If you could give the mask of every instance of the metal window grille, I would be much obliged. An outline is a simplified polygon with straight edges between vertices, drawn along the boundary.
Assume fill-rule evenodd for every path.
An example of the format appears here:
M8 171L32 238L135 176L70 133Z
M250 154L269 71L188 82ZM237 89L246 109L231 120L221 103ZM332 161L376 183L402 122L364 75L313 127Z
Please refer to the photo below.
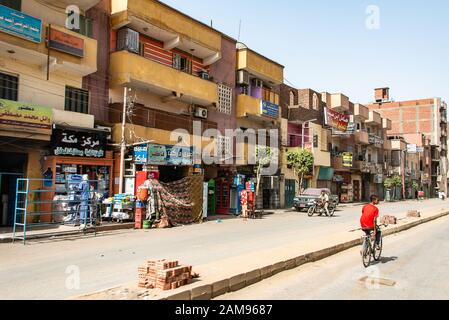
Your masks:
M18 99L18 77L2 73L0 73L0 99L5 99L15 101L19 100Z
M218 158L222 161L224 161L232 157L231 146L231 138L222 136L217 138L217 152Z
M89 101L89 91L66 86L65 106L65 110L75 112L81 113L88 114L89 110L88 111Z
M231 115L232 109L232 94L233 92L232 88L222 84L218 85L219 96L218 111L225 114Z

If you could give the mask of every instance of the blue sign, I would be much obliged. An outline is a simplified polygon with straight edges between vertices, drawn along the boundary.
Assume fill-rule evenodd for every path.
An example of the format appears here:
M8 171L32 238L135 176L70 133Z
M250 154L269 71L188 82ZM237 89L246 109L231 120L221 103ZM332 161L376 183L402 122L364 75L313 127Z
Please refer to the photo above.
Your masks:
M261 113L262 115L277 119L278 117L279 119L279 106L270 102L262 100L261 105Z
M2 5L0 5L0 30L13 35L19 37L26 39L33 42L39 43L41 42L42 22L41 20Z
M148 158L148 146L137 146L135 147L134 148L134 162L137 164L147 164Z

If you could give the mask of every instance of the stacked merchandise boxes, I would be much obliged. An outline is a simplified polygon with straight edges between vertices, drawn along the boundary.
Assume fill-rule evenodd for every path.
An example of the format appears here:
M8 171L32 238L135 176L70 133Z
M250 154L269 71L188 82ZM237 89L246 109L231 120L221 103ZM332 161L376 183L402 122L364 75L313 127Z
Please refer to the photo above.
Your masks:
M147 265L138 268L139 279L139 283L138 285L140 288L168 290L175 289L188 284L192 282L192 266L180 266L178 261L170 261L165 259L163 260L151 260L147 262Z

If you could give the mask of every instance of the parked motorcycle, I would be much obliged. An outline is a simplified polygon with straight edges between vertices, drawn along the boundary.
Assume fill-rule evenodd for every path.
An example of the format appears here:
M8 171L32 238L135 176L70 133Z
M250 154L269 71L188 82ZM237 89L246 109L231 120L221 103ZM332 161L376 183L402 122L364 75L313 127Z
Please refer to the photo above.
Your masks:
M329 217L331 217L335 214L336 207L335 203L331 201L328 206L329 216L327 213L321 200L316 200L315 202L314 200L314 205L309 208L308 211L308 216L311 217L315 214L318 214L318 216L322 216L323 214Z

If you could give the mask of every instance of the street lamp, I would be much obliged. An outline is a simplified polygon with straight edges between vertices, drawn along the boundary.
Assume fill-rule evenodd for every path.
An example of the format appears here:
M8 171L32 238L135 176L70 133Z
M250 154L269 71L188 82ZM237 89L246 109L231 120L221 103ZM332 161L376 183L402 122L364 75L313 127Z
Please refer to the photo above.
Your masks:
M302 143L301 145L303 150L305 146L304 136L305 134L305 124L309 124L309 128L310 127L310 123L316 121L317 121L317 119L314 119L306 121L302 124ZM309 137L310 139L310 135L309 133Z

